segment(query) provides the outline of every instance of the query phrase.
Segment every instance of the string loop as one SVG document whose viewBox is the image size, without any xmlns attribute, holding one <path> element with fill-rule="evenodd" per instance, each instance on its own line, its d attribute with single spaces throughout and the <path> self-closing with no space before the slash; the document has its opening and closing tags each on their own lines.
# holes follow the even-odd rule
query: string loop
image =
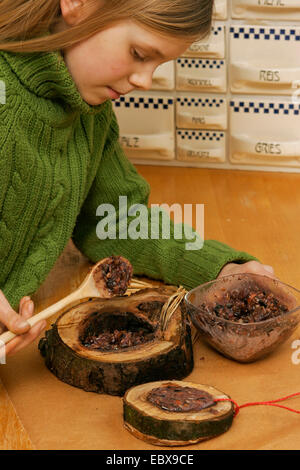
<svg viewBox="0 0 300 470">
<path fill-rule="evenodd" d="M 278 404 L 278 402 L 286 400 L 293 397 L 298 396 L 300 395 L 300 392 L 297 392 L 278 399 L 266 401 L 258 402 L 250 402 L 240 405 L 236 404 L 238 403 L 232 399 L 228 398 L 222 398 L 213 400 L 216 402 L 227 401 L 229 401 L 233 403 L 235 408 L 234 412 L 234 416 L 235 418 L 238 414 L 241 408 L 247 407 L 250 406 L 262 405 L 275 406 L 295 413 L 300 414 L 300 410 L 296 410 L 292 408 L 282 405 Z"/>
</svg>

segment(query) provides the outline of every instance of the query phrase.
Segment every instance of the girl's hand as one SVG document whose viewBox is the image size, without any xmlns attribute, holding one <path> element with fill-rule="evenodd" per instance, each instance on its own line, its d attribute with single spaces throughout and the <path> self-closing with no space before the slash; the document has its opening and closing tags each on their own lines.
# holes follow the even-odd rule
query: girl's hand
<svg viewBox="0 0 300 470">
<path fill-rule="evenodd" d="M 263 275 L 275 278 L 273 267 L 268 265 L 264 265 L 258 262 L 253 260 L 242 264 L 233 263 L 229 263 L 223 267 L 219 274 L 217 278 L 228 275 L 232 274 L 241 273 L 251 273 Z"/>
<path fill-rule="evenodd" d="M 0 289 L 0 334 L 7 330 L 9 330 L 19 335 L 6 344 L 6 356 L 10 355 L 15 353 L 29 344 L 34 341 L 47 326 L 47 322 L 43 320 L 37 323 L 32 328 L 26 320 L 32 316 L 34 312 L 34 304 L 30 297 L 26 296 L 21 299 L 19 305 L 19 313 L 15 312 L 11 307 L 3 292 Z"/>
</svg>

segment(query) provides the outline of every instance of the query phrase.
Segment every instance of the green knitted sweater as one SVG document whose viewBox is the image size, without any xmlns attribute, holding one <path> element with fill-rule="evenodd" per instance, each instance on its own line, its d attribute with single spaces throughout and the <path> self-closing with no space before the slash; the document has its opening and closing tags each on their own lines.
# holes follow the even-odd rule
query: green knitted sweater
<svg viewBox="0 0 300 470">
<path fill-rule="evenodd" d="M 118 207 L 119 195 L 127 196 L 128 208 L 135 203 L 147 204 L 150 190 L 149 186 L 128 160 L 118 142 L 118 126 L 110 100 L 98 106 L 90 106 L 82 98 L 66 66 L 62 56 L 58 52 L 21 54 L 0 51 L 0 78 L 6 89 L 6 103 L 0 104 L 0 286 L 13 308 L 17 308 L 21 296 L 33 294 L 45 279 L 71 237 L 78 249 L 94 262 L 112 254 L 124 256 L 131 261 L 135 273 L 190 288 L 216 277 L 223 266 L 230 261 L 245 262 L 254 258 L 246 253 L 237 251 L 217 241 L 207 240 L 201 250 L 185 250 L 187 239 L 112 239 L 100 240 L 95 232 L 99 218 L 95 211 L 100 204 L 105 203 Z M 149 220 L 152 212 L 148 208 Z M 174 228 L 171 224 L 171 235 Z"/>
</svg>

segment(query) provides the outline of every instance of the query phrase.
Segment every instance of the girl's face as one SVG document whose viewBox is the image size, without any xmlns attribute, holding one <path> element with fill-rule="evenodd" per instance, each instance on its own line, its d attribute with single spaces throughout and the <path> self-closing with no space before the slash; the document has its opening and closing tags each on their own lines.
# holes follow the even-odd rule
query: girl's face
<svg viewBox="0 0 300 470">
<path fill-rule="evenodd" d="M 96 34 L 91 37 L 64 50 L 64 58 L 69 71 L 83 99 L 90 105 L 98 105 L 109 99 L 116 99 L 121 95 L 126 94 L 134 90 L 150 90 L 152 83 L 152 76 L 156 68 L 161 64 L 176 58 L 186 50 L 190 43 L 185 40 L 164 36 L 149 30 L 130 20 L 123 20 Z"/>
</svg>

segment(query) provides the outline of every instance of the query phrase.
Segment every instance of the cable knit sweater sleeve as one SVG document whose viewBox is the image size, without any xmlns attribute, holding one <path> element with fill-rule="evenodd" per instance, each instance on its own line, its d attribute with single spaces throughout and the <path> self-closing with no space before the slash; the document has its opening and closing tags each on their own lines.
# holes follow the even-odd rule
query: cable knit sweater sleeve
<svg viewBox="0 0 300 470">
<path fill-rule="evenodd" d="M 119 208 L 119 196 L 126 196 L 128 209 L 135 204 L 144 204 L 147 208 L 150 189 L 149 184 L 139 175 L 135 168 L 128 160 L 118 142 L 118 126 L 114 113 L 113 115 L 110 132 L 96 177 L 79 215 L 73 235 L 73 240 L 78 249 L 94 262 L 113 254 L 123 256 L 130 260 L 134 269 L 134 274 L 143 275 L 169 283 L 183 286 L 188 289 L 200 284 L 216 278 L 222 267 L 229 262 L 242 263 L 256 258 L 244 252 L 237 251 L 226 245 L 214 240 L 206 240 L 202 248 L 195 250 L 186 250 L 186 243 L 192 242 L 190 238 L 174 239 L 174 224 L 170 220 L 170 239 L 150 239 L 151 218 L 153 214 L 150 208 L 147 209 L 148 234 L 142 238 L 133 239 L 129 236 L 125 239 L 120 239 L 117 234 L 122 233 L 121 238 L 125 238 L 120 226 L 124 221 L 124 217 L 120 217 Z M 116 225 L 112 230 L 109 238 L 99 239 L 96 232 L 97 225 L 101 219 L 95 212 L 100 204 L 110 204 L 116 209 Z M 137 216 L 127 216 L 127 228 Z M 116 238 L 112 236 L 116 228 Z"/>
</svg>

